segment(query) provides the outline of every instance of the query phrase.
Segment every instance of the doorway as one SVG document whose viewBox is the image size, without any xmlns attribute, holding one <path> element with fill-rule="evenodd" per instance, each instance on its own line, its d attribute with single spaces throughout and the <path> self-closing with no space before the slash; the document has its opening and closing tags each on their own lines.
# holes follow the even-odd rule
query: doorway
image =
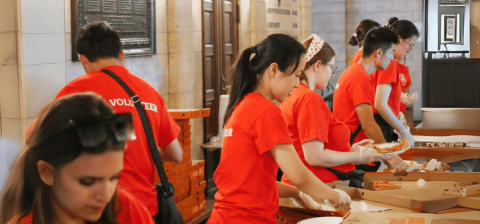
<svg viewBox="0 0 480 224">
<path fill-rule="evenodd" d="M 209 142 L 211 137 L 218 135 L 219 117 L 219 105 L 220 95 L 227 94 L 230 83 L 229 71 L 231 66 L 234 62 L 238 54 L 238 24 L 239 20 L 238 13 L 238 0 L 203 0 L 202 10 L 203 12 L 203 98 L 204 99 L 203 106 L 211 109 L 211 113 L 210 117 L 204 118 L 204 142 Z"/>
</svg>

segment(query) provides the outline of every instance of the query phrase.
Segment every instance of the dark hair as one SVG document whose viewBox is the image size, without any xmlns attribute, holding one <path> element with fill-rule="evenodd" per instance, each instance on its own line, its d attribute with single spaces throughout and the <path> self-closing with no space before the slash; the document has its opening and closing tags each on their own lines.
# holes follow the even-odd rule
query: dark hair
<svg viewBox="0 0 480 224">
<path fill-rule="evenodd" d="M 361 21 L 356 25 L 355 32 L 350 39 L 348 43 L 349 44 L 353 46 L 357 46 L 361 47 L 363 46 L 363 42 L 368 31 L 375 27 L 380 27 L 380 25 L 378 22 L 368 19 L 366 19 Z"/>
<path fill-rule="evenodd" d="M 370 30 L 367 34 L 364 41 L 363 52 L 362 57 L 368 57 L 372 55 L 376 50 L 380 48 L 381 49 L 385 52 L 386 51 L 394 45 L 399 43 L 399 41 L 397 37 L 393 32 L 386 28 L 382 27 L 378 27 Z"/>
<path fill-rule="evenodd" d="M 400 20 L 399 21 L 397 17 L 393 17 L 388 20 L 388 23 L 384 26 L 386 27 L 392 31 L 396 36 L 400 36 L 403 40 L 411 38 L 415 36 L 419 37 L 419 32 L 415 25 L 410 21 L 406 20 Z"/>
<path fill-rule="evenodd" d="M 72 120 L 89 119 L 93 117 L 113 115 L 114 111 L 99 95 L 92 93 L 82 93 L 61 97 L 46 107 L 40 115 L 32 131 L 27 138 L 25 149 L 19 155 L 10 174 L 2 196 L 0 215 L 0 223 L 5 223 L 17 216 L 19 220 L 31 213 L 33 214 L 33 223 L 53 223 L 54 213 L 51 188 L 41 180 L 37 167 L 37 161 L 42 160 L 52 165 L 57 169 L 74 160 L 83 153 L 98 154 L 108 151 L 119 151 L 125 149 L 125 142 L 118 142 L 113 132 L 109 132 L 106 139 L 102 144 L 92 147 L 83 147 L 77 132 L 73 128 L 67 129 L 63 128 Z M 118 213 L 115 202 L 116 198 L 115 194 L 107 205 L 97 223 L 117 223 L 116 217 Z"/>
<path fill-rule="evenodd" d="M 309 69 L 308 68 L 319 60 L 325 65 L 329 63 L 336 54 L 336 53 L 332 47 L 326 42 L 325 41 L 322 47 L 319 52 L 316 53 L 306 64 L 305 69 Z M 313 36 L 304 41 L 303 44 L 304 48 L 308 50 L 308 49 L 310 45 L 313 40 Z M 302 71 L 300 78 L 300 80 L 306 80 L 308 84 L 308 81 L 304 72 Z"/>
<path fill-rule="evenodd" d="M 91 24 L 84 26 L 79 32 L 78 37 L 76 41 L 76 50 L 78 54 L 86 56 L 90 62 L 95 62 L 99 59 L 108 58 L 118 58 L 121 50 L 121 46 L 120 37 L 118 33 L 106 22 L 102 21 L 103 22 L 95 22 Z"/>
<path fill-rule="evenodd" d="M 306 51 L 302 44 L 289 35 L 283 34 L 272 34 L 260 42 L 256 45 L 244 50 L 240 55 L 232 67 L 231 73 L 232 85 L 228 104 L 226 110 L 224 121 L 224 125 L 228 120 L 237 104 L 249 93 L 255 91 L 264 72 L 272 63 L 277 63 L 280 71 L 285 72 L 293 66 L 292 74 L 297 68 L 300 62 L 301 56 L 305 54 Z"/>
</svg>

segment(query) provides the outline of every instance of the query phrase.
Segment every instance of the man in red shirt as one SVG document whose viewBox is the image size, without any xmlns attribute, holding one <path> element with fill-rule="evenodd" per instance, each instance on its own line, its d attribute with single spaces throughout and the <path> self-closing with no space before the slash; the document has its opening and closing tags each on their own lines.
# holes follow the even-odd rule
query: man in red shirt
<svg viewBox="0 0 480 224">
<path fill-rule="evenodd" d="M 183 151 L 177 139 L 180 129 L 168 112 L 163 98 L 151 85 L 142 79 L 132 74 L 121 64 L 124 58 L 119 35 L 107 22 L 98 22 L 86 26 L 80 30 L 76 45 L 76 49 L 80 56 L 80 61 L 88 74 L 81 76 L 67 84 L 58 94 L 55 98 L 74 93 L 91 91 L 100 95 L 112 106 L 116 113 L 130 112 L 133 116 L 133 121 L 136 139 L 127 143 L 124 159 L 124 168 L 120 174 L 119 187 L 127 190 L 145 206 L 152 216 L 156 216 L 158 209 L 154 180 L 156 169 L 154 165 L 140 118 L 132 100 L 122 87 L 113 79 L 100 70 L 108 70 L 114 73 L 124 81 L 140 99 L 146 111 L 162 160 L 167 160 L 179 162 L 183 156 Z"/>
<path fill-rule="evenodd" d="M 371 82 L 369 74 L 373 73 L 378 69 L 386 69 L 393 57 L 392 53 L 394 49 L 394 45 L 398 43 L 397 37 L 389 30 L 385 28 L 374 28 L 368 32 L 364 41 L 362 57 L 358 63 L 350 66 L 339 78 L 334 94 L 333 105 L 333 115 L 342 122 L 348 126 L 352 134 L 351 139 L 351 143 L 355 143 L 367 138 L 372 139 L 377 143 L 384 143 L 385 141 L 382 133 L 373 116 L 374 88 Z"/>
</svg>

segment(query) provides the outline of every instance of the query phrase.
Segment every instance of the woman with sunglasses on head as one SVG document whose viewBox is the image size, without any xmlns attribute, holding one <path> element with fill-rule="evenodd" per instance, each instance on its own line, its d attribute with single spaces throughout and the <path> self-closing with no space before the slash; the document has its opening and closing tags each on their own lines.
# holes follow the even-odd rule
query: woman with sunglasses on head
<svg viewBox="0 0 480 224">
<path fill-rule="evenodd" d="M 10 173 L 3 193 L 1 197 L 0 218 L 0 223 L 16 224 L 47 223 L 51 224 L 90 223 L 114 224 L 119 223 L 153 223 L 151 216 L 144 206 L 126 192 L 117 188 L 119 174 L 123 167 L 124 151 L 126 142 L 135 138 L 131 114 L 116 114 L 99 95 L 92 93 L 83 93 L 61 97 L 45 108 L 39 116 L 36 124 L 27 139 L 25 148 L 19 155 Z"/>
<path fill-rule="evenodd" d="M 355 187 L 362 187 L 364 173 L 355 170 L 355 164 L 364 164 L 379 160 L 383 157 L 371 148 L 364 147 L 363 144 L 368 144 L 372 140 L 366 140 L 351 147 L 350 144 L 350 131 L 348 127 L 333 116 L 325 102 L 313 89 L 324 89 L 335 72 L 335 52 L 329 44 L 325 42 L 313 33 L 303 44 L 307 50 L 306 59 L 306 65 L 300 77 L 300 84 L 280 106 L 285 122 L 286 123 L 294 146 L 300 158 L 307 168 L 326 184 L 338 180 L 350 180 L 350 186 Z M 290 185 L 289 176 L 284 175 L 281 181 Z"/>
<path fill-rule="evenodd" d="M 359 49 L 353 58 L 351 64 L 356 64 L 361 59 L 363 52 L 363 44 L 365 37 L 369 30 L 376 27 L 380 27 L 380 24 L 375 21 L 369 19 L 365 19 L 365 20 L 360 21 L 357 25 L 353 34 L 348 43 L 352 46 L 359 46 Z"/>
<path fill-rule="evenodd" d="M 337 189 L 333 190 L 322 182 L 303 165 L 291 143 L 288 131 L 279 108 L 271 100 L 283 102 L 298 84 L 298 79 L 305 65 L 305 49 L 300 43 L 290 36 L 283 34 L 272 34 L 258 44 L 243 51 L 232 68 L 232 87 L 225 117 L 226 121 L 221 159 L 213 178 L 219 191 L 215 195 L 216 203 L 208 223 L 276 223 L 276 214 L 279 207 L 279 197 L 286 197 L 305 198 L 304 192 L 317 201 L 327 200 L 335 206 L 350 203 L 350 197 L 344 192 Z M 296 188 L 276 181 L 278 166 L 282 169 Z"/>
<path fill-rule="evenodd" d="M 387 69 L 376 71 L 372 76 L 372 82 L 375 87 L 374 116 L 376 121 L 381 129 L 386 141 L 389 142 L 398 140 L 398 136 L 394 133 L 394 129 L 399 133 L 402 140 L 408 140 L 412 148 L 414 144 L 414 140 L 409 130 L 398 118 L 401 104 L 402 83 L 399 71 L 398 61 L 403 59 L 413 48 L 419 36 L 418 30 L 413 23 L 407 20 L 400 20 L 396 17 L 392 17 L 386 25 L 398 38 L 399 42 L 395 47 L 393 54 L 394 58 Z"/>
</svg>

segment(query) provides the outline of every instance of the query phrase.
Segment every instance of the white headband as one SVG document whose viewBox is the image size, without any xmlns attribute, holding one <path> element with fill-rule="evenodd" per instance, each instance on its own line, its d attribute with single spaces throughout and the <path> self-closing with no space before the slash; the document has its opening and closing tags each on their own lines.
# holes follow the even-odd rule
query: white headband
<svg viewBox="0 0 480 224">
<path fill-rule="evenodd" d="M 313 34 L 308 38 L 312 38 L 313 36 L 313 39 L 308 48 L 306 55 L 306 61 L 308 62 L 320 51 L 324 44 L 324 42 L 321 38 L 314 34 Z"/>
</svg>

